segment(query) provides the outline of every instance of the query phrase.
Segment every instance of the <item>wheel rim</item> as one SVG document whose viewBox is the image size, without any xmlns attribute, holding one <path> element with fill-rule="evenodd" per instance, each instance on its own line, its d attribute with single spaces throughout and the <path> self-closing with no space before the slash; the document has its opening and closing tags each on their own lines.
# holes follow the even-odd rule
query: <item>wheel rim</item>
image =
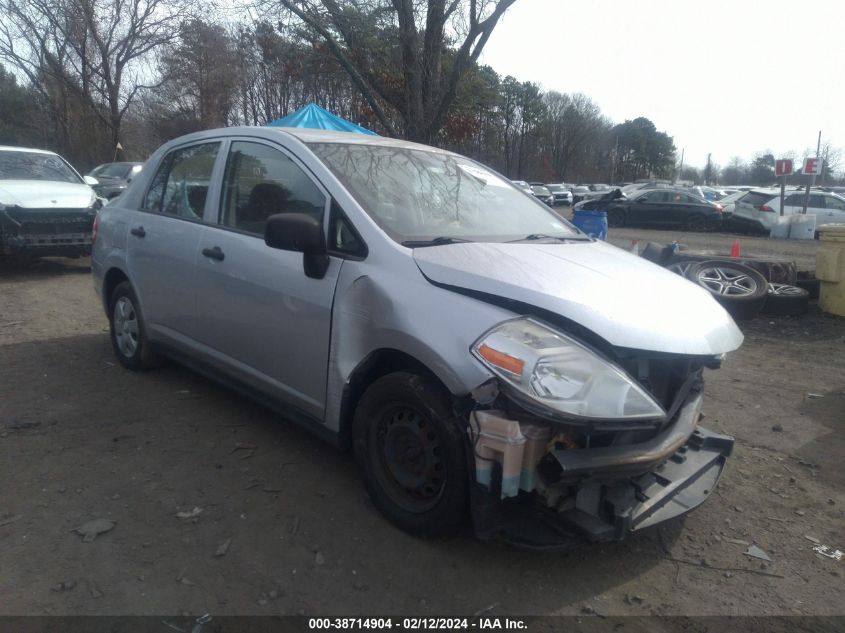
<svg viewBox="0 0 845 633">
<path fill-rule="evenodd" d="M 768 292 L 770 295 L 787 296 L 798 296 L 803 294 L 803 290 L 801 288 L 785 284 L 773 283 L 768 283 Z"/>
<path fill-rule="evenodd" d="M 383 412 L 374 425 L 375 437 L 371 444 L 385 490 L 396 503 L 410 512 L 421 513 L 431 509 L 441 497 L 446 484 L 446 466 L 442 442 L 436 429 L 430 420 L 415 409 L 405 406 L 394 406 Z"/>
<path fill-rule="evenodd" d="M 129 297 L 121 296 L 115 303 L 113 317 L 114 334 L 118 349 L 124 357 L 131 358 L 135 353 L 138 347 L 138 335 L 139 333 L 137 313 Z"/>
<path fill-rule="evenodd" d="M 692 261 L 688 261 L 686 262 L 680 262 L 672 264 L 666 267 L 668 270 L 677 274 L 681 276 L 686 276 L 686 274 L 694 262 Z"/>
<path fill-rule="evenodd" d="M 740 271 L 725 267 L 714 266 L 705 268 L 698 272 L 697 279 L 700 284 L 715 294 L 726 296 L 749 296 L 758 291 L 758 284 L 752 277 Z"/>
</svg>

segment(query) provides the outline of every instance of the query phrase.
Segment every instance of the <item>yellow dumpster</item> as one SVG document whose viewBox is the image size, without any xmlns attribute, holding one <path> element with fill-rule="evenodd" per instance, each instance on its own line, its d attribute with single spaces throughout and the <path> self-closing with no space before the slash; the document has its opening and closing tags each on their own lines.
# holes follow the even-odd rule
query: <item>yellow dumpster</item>
<svg viewBox="0 0 845 633">
<path fill-rule="evenodd" d="M 819 307 L 824 311 L 845 317 L 845 225 L 839 224 L 826 224 L 818 227 L 821 246 L 816 259 L 816 276 L 820 281 Z"/>
</svg>

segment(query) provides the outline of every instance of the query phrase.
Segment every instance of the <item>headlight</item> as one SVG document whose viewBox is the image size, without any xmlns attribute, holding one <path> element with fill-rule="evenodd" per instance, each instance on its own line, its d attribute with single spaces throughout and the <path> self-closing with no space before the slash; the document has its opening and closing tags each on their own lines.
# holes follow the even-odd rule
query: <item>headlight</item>
<svg viewBox="0 0 845 633">
<path fill-rule="evenodd" d="M 530 319 L 521 318 L 502 323 L 488 332 L 472 346 L 472 353 L 493 372 L 520 395 L 555 411 L 577 418 L 627 420 L 636 420 L 664 418 L 666 414 L 661 405 L 622 369 L 567 335 L 553 330 Z"/>
</svg>

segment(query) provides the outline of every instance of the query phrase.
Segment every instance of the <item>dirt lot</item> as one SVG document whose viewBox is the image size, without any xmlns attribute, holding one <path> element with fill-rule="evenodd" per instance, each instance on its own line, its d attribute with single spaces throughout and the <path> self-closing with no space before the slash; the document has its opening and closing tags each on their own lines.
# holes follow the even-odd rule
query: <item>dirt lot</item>
<svg viewBox="0 0 845 633">
<path fill-rule="evenodd" d="M 0 271 L 0 614 L 419 614 L 473 613 L 489 607 L 488 614 L 726 614 L 843 614 L 845 563 L 819 557 L 811 549 L 815 541 L 845 550 L 845 440 L 845 320 L 813 313 L 801 318 L 760 318 L 744 325 L 745 345 L 718 371 L 708 373 L 706 413 L 710 427 L 737 437 L 737 447 L 715 496 L 685 519 L 641 534 L 624 543 L 587 547 L 565 554 L 538 554 L 461 537 L 445 541 L 419 541 L 389 526 L 369 503 L 350 458 L 243 398 L 173 364 L 148 374 L 132 374 L 115 363 L 86 261 L 52 260 Z M 98 517 L 115 521 L 114 529 L 87 543 L 72 529 Z M 749 542 L 769 553 L 770 564 L 744 555 Z M 192 519 L 176 517 L 195 508 L 203 511 Z"/>
</svg>

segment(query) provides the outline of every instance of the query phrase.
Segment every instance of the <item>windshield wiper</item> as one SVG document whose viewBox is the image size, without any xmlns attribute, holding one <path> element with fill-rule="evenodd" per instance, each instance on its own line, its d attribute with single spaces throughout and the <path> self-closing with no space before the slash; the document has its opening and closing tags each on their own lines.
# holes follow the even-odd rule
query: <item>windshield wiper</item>
<svg viewBox="0 0 845 633">
<path fill-rule="evenodd" d="M 473 242 L 471 240 L 453 237 L 440 236 L 425 240 L 408 240 L 401 242 L 402 245 L 411 248 L 433 246 L 460 243 L 464 243 Z"/>
<path fill-rule="evenodd" d="M 566 241 L 590 241 L 592 238 L 586 237 L 587 238 L 576 236 L 555 236 L 539 233 L 534 233 L 515 240 L 511 240 L 507 243 L 513 243 L 527 241 L 547 240 Z"/>
</svg>

